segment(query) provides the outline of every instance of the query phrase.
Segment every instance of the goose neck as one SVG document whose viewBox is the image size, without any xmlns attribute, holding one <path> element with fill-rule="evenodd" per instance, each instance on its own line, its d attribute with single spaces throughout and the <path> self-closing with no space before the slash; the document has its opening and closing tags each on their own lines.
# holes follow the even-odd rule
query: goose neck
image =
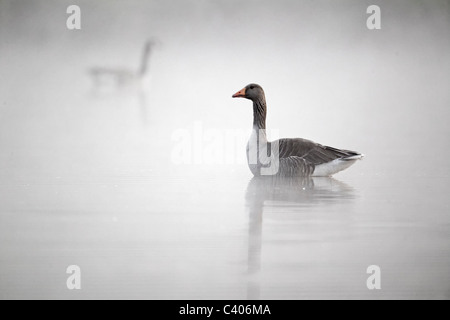
<svg viewBox="0 0 450 320">
<path fill-rule="evenodd" d="M 147 73 L 148 69 L 149 60 L 151 51 L 150 48 L 145 48 L 141 58 L 141 64 L 139 72 L 141 76 L 143 76 Z"/>
<path fill-rule="evenodd" d="M 254 117 L 253 122 L 253 128 L 256 129 L 261 129 L 265 130 L 266 128 L 266 118 L 267 110 L 266 103 L 264 98 L 260 98 L 260 99 L 254 101 L 253 104 Z"/>
</svg>

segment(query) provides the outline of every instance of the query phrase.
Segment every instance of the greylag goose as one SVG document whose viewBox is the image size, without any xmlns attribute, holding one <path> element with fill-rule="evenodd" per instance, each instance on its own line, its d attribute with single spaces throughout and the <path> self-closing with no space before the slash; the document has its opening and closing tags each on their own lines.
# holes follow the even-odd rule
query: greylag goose
<svg viewBox="0 0 450 320">
<path fill-rule="evenodd" d="M 250 84 L 232 96 L 234 98 L 245 98 L 253 101 L 253 131 L 247 146 L 247 158 L 249 167 L 254 176 L 274 175 L 286 177 L 307 176 L 331 176 L 349 167 L 357 161 L 363 158 L 363 154 L 353 151 L 338 149 L 322 145 L 309 140 L 299 138 L 289 139 L 282 139 L 270 142 L 267 140 L 266 131 L 266 120 L 267 106 L 264 92 L 261 86 L 254 84 Z"/>
</svg>

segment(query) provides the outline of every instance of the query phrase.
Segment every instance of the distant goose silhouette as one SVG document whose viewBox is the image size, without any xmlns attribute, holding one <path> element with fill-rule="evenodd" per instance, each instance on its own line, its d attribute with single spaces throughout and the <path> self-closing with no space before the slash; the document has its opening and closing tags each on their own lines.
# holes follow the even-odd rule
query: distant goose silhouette
<svg viewBox="0 0 450 320">
<path fill-rule="evenodd" d="M 139 82 L 145 77 L 148 72 L 149 68 L 149 61 L 153 48 L 156 44 L 156 40 L 148 40 L 145 44 L 142 54 L 140 64 L 138 69 L 136 70 L 121 68 L 94 67 L 89 70 L 89 73 L 93 79 L 96 86 L 100 87 L 105 85 L 112 86 L 119 88 L 125 86 L 130 85 L 134 83 Z"/>
<path fill-rule="evenodd" d="M 271 142 L 267 142 L 266 129 L 266 119 L 267 109 L 264 91 L 261 86 L 254 84 L 250 84 L 232 96 L 234 98 L 245 98 L 253 101 L 253 112 L 254 116 L 253 125 L 253 131 L 247 146 L 247 157 L 249 167 L 254 176 L 269 175 L 275 175 L 287 177 L 304 176 L 330 176 L 339 172 L 349 167 L 357 161 L 363 158 L 363 155 L 357 152 L 347 150 L 343 150 L 321 145 L 312 141 L 299 138 L 291 139 L 282 139 Z"/>
</svg>

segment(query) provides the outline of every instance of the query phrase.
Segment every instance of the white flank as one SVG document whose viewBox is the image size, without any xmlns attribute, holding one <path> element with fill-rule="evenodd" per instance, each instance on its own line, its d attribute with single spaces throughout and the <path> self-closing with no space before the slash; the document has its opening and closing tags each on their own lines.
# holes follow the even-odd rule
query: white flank
<svg viewBox="0 0 450 320">
<path fill-rule="evenodd" d="M 347 160 L 337 159 L 327 163 L 316 166 L 315 170 L 312 176 L 318 177 L 322 177 L 331 176 L 341 171 L 346 169 L 352 165 L 358 160 L 360 160 L 365 156 L 363 155 L 359 155 L 351 157 L 345 159 Z"/>
</svg>

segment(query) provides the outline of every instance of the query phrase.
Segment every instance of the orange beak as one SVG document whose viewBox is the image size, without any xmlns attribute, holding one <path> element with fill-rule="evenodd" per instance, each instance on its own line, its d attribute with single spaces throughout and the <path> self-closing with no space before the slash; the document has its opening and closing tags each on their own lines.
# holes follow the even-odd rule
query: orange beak
<svg viewBox="0 0 450 320">
<path fill-rule="evenodd" d="M 239 91 L 232 96 L 234 98 L 245 98 L 246 93 L 246 89 L 244 87 L 243 89 Z"/>
</svg>

